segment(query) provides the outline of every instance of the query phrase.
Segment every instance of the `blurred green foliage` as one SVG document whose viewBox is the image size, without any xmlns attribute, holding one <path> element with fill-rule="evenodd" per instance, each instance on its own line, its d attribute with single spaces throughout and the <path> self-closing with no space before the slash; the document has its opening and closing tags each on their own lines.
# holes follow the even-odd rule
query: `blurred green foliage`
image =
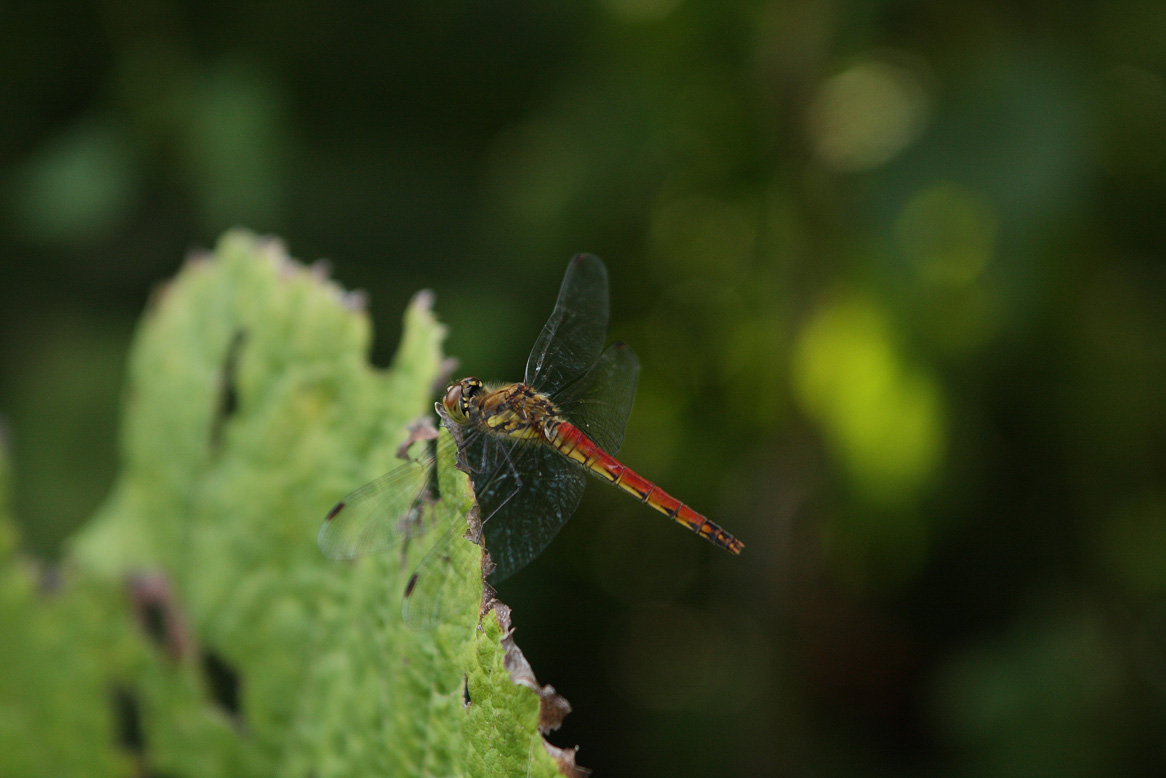
<svg viewBox="0 0 1166 778">
<path fill-rule="evenodd" d="M 237 223 L 283 236 L 300 256 L 329 256 L 345 286 L 367 288 L 380 333 L 374 356 L 388 359 L 399 311 L 417 288 L 432 287 L 462 372 L 512 381 L 552 303 L 565 260 L 580 250 L 603 256 L 613 277 L 613 336 L 631 343 L 644 364 L 624 459 L 744 539 L 745 556 L 723 559 L 619 495 L 595 488 L 549 551 L 504 587 L 531 662 L 577 706 L 562 735 L 599 771 L 673 775 L 1062 773 L 1102 775 L 1163 773 L 1166 711 L 1166 305 L 1166 11 L 1159 0 L 822 4 L 625 0 L 550 5 L 487 2 L 335 4 L 26 4 L 3 11 L 0 93 L 0 412 L 9 417 L 17 510 L 28 547 L 51 559 L 111 484 L 117 385 L 130 328 L 154 283 L 172 274 L 175 257 Z"/>
</svg>

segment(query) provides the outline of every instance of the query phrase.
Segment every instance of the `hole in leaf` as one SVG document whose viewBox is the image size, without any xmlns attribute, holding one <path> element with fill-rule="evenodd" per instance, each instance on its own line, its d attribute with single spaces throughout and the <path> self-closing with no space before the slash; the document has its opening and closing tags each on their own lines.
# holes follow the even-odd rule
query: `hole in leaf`
<svg viewBox="0 0 1166 778">
<path fill-rule="evenodd" d="M 112 702 L 117 742 L 120 746 L 137 755 L 144 753 L 145 747 L 145 741 L 141 726 L 141 719 L 139 705 L 137 698 L 130 690 L 124 687 L 116 687 L 112 694 Z"/>
<path fill-rule="evenodd" d="M 225 426 L 238 409 L 237 373 L 239 354 L 246 338 L 245 331 L 240 329 L 236 331 L 228 348 L 220 374 L 218 400 L 213 419 L 210 438 L 211 449 L 216 451 L 221 447 Z"/>
<path fill-rule="evenodd" d="M 203 669 L 212 700 L 232 716 L 237 717 L 241 715 L 239 694 L 240 678 L 234 668 L 216 653 L 209 651 L 203 653 Z"/>
<path fill-rule="evenodd" d="M 143 630 L 150 639 L 159 647 L 164 646 L 167 641 L 166 617 L 163 606 L 160 602 L 144 602 L 141 608 L 139 614 Z"/>
<path fill-rule="evenodd" d="M 132 608 L 141 629 L 156 647 L 165 649 L 173 659 L 179 660 L 189 652 L 191 644 L 184 618 L 175 600 L 167 578 L 158 572 L 132 576 L 128 582 Z"/>
<path fill-rule="evenodd" d="M 472 702 L 468 685 L 468 675 L 463 674 L 463 708 L 469 708 Z"/>
</svg>

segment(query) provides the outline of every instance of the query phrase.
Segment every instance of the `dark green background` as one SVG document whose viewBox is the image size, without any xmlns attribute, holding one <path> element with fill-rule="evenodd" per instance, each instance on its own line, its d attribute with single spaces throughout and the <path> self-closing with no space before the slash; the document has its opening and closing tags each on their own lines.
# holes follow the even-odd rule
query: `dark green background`
<svg viewBox="0 0 1166 778">
<path fill-rule="evenodd" d="M 431 3 L 25 3 L 0 7 L 0 408 L 6 419 L 28 548 L 48 557 L 101 500 L 113 477 L 118 396 L 129 336 L 153 286 L 174 273 L 183 255 L 237 224 L 282 237 L 301 259 L 328 258 L 340 282 L 367 290 L 379 334 L 374 360 L 390 358 L 404 304 L 417 288 L 432 287 L 462 372 L 515 381 L 572 253 L 589 250 L 608 261 L 613 290 L 612 336 L 631 343 L 644 365 L 625 460 L 740 536 L 748 547 L 738 560 L 702 543 L 615 492 L 595 487 L 548 553 L 502 587 L 533 668 L 576 706 L 555 742 L 582 746 L 579 761 L 606 775 L 1155 775 L 1166 769 L 1166 9 L 1161 2 L 754 3 L 641 0 L 546 4 L 480 1 Z"/>
</svg>

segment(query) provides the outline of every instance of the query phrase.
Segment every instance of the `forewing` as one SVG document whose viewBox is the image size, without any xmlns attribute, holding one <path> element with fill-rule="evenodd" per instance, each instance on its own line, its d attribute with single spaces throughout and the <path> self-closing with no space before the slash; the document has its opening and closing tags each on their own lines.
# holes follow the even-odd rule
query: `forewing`
<svg viewBox="0 0 1166 778">
<path fill-rule="evenodd" d="M 571 260 L 565 275 L 555 307 L 536 341 L 528 359 L 524 382 L 540 392 L 552 394 L 581 378 L 595 362 L 603 349 L 609 317 L 608 277 L 603 261 L 592 255 L 580 254 Z"/>
<path fill-rule="evenodd" d="M 318 544 L 323 554 L 334 559 L 348 559 L 394 547 L 408 539 L 424 534 L 434 524 L 436 503 L 441 497 L 435 470 L 435 456 L 441 457 L 445 449 L 455 446 L 451 436 L 442 434 L 434 443 L 438 450 L 432 448 L 423 456 L 406 462 L 383 476 L 355 490 L 336 504 L 325 519 L 318 535 Z"/>
<path fill-rule="evenodd" d="M 493 583 L 500 582 L 522 568 L 542 552 L 578 507 L 585 485 L 585 471 L 550 447 L 531 443 L 516 442 L 514 454 L 521 459 L 510 475 L 502 475 L 478 495 L 478 502 L 482 513 L 484 542 L 496 567 L 489 580 Z"/>
<path fill-rule="evenodd" d="M 586 374 L 552 398 L 567 418 L 607 452 L 613 455 L 617 454 L 622 444 L 635 393 L 639 367 L 638 360 L 630 346 L 616 341 L 605 349 L 598 360 Z"/>
</svg>

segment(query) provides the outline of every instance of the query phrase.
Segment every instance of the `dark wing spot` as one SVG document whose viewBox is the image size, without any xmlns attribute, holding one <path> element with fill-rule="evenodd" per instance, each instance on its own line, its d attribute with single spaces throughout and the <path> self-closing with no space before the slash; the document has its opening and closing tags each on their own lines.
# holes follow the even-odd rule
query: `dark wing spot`
<svg viewBox="0 0 1166 778">
<path fill-rule="evenodd" d="M 330 521 L 344 508 L 346 504 L 344 501 L 340 501 L 333 507 L 327 515 L 325 521 Z"/>
<path fill-rule="evenodd" d="M 404 597 L 409 597 L 412 593 L 418 581 L 418 575 L 414 572 L 410 577 L 404 591 Z"/>
</svg>

